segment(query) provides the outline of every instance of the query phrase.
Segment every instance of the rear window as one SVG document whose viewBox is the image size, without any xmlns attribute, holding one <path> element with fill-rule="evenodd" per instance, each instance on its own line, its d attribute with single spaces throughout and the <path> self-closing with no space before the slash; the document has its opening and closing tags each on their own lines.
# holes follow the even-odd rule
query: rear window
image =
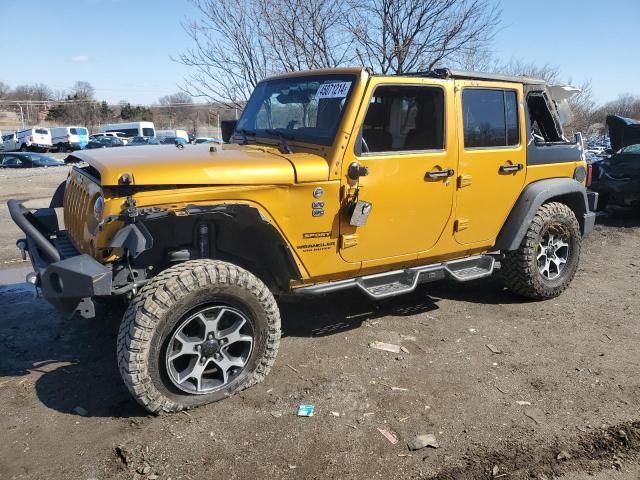
<svg viewBox="0 0 640 480">
<path fill-rule="evenodd" d="M 75 135 L 87 135 L 87 130 L 84 128 L 70 128 L 70 134 Z"/>
<path fill-rule="evenodd" d="M 143 136 L 149 136 L 151 137 L 155 136 L 155 132 L 153 128 L 143 128 Z"/>
<path fill-rule="evenodd" d="M 35 133 L 40 134 L 46 135 L 50 133 L 49 132 L 47 129 L 35 129 Z"/>
</svg>

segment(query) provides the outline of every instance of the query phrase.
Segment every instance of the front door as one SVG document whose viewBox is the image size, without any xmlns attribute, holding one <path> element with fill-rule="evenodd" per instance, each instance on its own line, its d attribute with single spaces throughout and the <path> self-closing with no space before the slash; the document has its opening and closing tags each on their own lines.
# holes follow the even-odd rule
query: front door
<svg viewBox="0 0 640 480">
<path fill-rule="evenodd" d="M 456 202 L 455 238 L 459 244 L 488 244 L 495 239 L 522 190 L 526 174 L 525 120 L 523 106 L 523 94 L 521 85 L 508 83 L 497 83 L 489 88 L 470 81 L 456 81 L 456 102 L 458 111 L 459 157 L 458 187 Z"/>
<path fill-rule="evenodd" d="M 341 255 L 347 262 L 363 262 L 363 266 L 415 259 L 418 252 L 431 249 L 441 236 L 452 210 L 457 154 L 454 136 L 447 124 L 454 118 L 451 82 L 427 82 L 421 79 L 394 80 L 393 85 L 385 85 L 384 78 L 374 78 L 370 82 L 356 125 L 362 125 L 361 133 L 353 146 L 356 154 L 347 154 L 343 163 L 345 178 L 350 164 L 354 162 L 367 169 L 367 174 L 345 186 L 345 191 L 353 197 L 356 191 L 358 199 L 371 204 L 371 210 L 364 226 L 353 226 L 350 222 L 350 212 L 343 208 L 341 222 Z"/>
</svg>

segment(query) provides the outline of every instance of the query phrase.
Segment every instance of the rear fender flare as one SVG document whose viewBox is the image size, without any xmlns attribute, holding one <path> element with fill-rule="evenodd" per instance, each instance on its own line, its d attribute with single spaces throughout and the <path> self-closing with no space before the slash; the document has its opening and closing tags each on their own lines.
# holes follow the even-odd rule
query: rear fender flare
<svg viewBox="0 0 640 480">
<path fill-rule="evenodd" d="M 576 180 L 568 178 L 554 178 L 534 182 L 526 186 L 511 211 L 496 240 L 496 249 L 504 251 L 512 251 L 518 249 L 530 225 L 540 206 L 551 201 L 557 201 L 568 205 L 574 212 L 580 224 L 582 235 L 587 234 L 585 216 L 589 211 L 587 196 L 585 187 Z"/>
</svg>

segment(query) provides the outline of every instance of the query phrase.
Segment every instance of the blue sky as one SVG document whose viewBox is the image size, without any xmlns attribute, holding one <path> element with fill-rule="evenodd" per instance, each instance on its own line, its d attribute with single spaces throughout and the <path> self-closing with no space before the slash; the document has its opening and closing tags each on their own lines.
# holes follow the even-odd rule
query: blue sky
<svg viewBox="0 0 640 480">
<path fill-rule="evenodd" d="M 186 0 L 29 0 L 27 9 L 20 0 L 0 0 L 0 80 L 14 86 L 18 84 L 42 82 L 57 90 L 69 89 L 76 80 L 86 80 L 94 85 L 98 98 L 113 102 L 126 100 L 137 103 L 153 103 L 161 96 L 178 91 L 177 85 L 189 71 L 169 58 L 189 48 L 190 42 L 179 23 L 196 13 Z M 502 59 L 518 58 L 526 62 L 549 63 L 557 65 L 565 78 L 572 78 L 575 83 L 591 79 L 596 100 L 603 102 L 610 100 L 625 92 L 640 94 L 640 64 L 635 35 L 640 17 L 640 0 L 539 0 L 535 3 L 512 0 L 502 0 L 502 24 L 494 42 L 495 53 Z"/>
</svg>

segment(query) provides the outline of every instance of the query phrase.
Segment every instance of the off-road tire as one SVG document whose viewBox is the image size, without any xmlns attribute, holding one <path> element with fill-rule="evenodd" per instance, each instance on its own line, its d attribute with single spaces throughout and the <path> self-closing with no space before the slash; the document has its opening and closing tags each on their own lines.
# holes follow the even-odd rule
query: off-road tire
<svg viewBox="0 0 640 480">
<path fill-rule="evenodd" d="M 514 251 L 507 252 L 501 263 L 502 276 L 508 289 L 515 293 L 532 299 L 541 300 L 557 297 L 568 287 L 574 277 L 578 267 L 581 245 L 581 229 L 574 213 L 565 203 L 551 202 L 541 206 L 532 221 L 518 249 Z M 538 269 L 537 256 L 540 242 L 545 232 L 550 228 L 561 228 L 569 234 L 569 251 L 567 261 L 558 278 L 551 280 L 544 277 Z"/>
<path fill-rule="evenodd" d="M 148 411 L 155 414 L 172 413 L 220 400 L 260 382 L 267 375 L 275 360 L 280 340 L 280 315 L 275 299 L 267 287 L 251 273 L 235 265 L 225 262 L 205 259 L 184 262 L 160 273 L 150 282 L 143 286 L 126 311 L 119 331 L 117 353 L 119 370 L 127 387 L 136 400 Z M 220 301 L 230 303 L 246 312 L 254 332 L 252 352 L 243 370 L 231 381 L 221 389 L 208 394 L 190 394 L 177 388 L 170 379 L 165 364 L 165 354 L 169 337 L 185 316 L 196 309 Z"/>
</svg>

